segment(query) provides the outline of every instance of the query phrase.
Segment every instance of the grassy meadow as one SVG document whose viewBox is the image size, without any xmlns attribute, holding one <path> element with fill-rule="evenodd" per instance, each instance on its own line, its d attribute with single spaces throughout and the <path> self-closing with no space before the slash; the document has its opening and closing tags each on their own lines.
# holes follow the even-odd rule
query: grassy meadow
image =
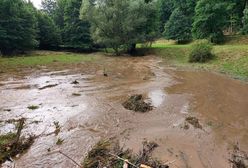
<svg viewBox="0 0 248 168">
<path fill-rule="evenodd" d="M 163 40 L 159 40 L 152 44 L 151 48 L 149 50 L 151 53 L 161 57 L 170 64 L 180 67 L 189 68 L 193 68 L 209 70 L 213 71 L 220 72 L 230 75 L 235 78 L 246 80 L 248 79 L 248 45 L 244 43 L 242 44 L 238 43 L 234 43 L 231 41 L 225 44 L 221 45 L 215 45 L 213 49 L 213 53 L 215 57 L 214 59 L 205 63 L 188 63 L 188 57 L 191 48 L 191 44 L 181 45 L 176 44 L 172 41 Z M 143 47 L 140 44 L 139 48 Z"/>
</svg>

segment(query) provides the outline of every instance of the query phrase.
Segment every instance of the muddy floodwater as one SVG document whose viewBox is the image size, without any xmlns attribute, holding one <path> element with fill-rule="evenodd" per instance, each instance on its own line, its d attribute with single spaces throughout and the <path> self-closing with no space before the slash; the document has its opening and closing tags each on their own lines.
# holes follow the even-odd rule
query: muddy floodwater
<svg viewBox="0 0 248 168">
<path fill-rule="evenodd" d="M 56 151 L 61 150 L 80 164 L 93 145 L 103 138 L 117 138 L 125 148 L 131 148 L 135 152 L 139 151 L 144 140 L 157 142 L 159 146 L 152 155 L 164 162 L 173 161 L 170 167 L 190 168 L 225 168 L 230 167 L 229 159 L 234 145 L 238 144 L 243 151 L 248 151 L 248 87 L 247 83 L 209 72 L 189 71 L 182 71 L 169 67 L 159 58 L 154 56 L 136 57 L 111 57 L 107 56 L 95 62 L 73 65 L 68 65 L 49 67 L 41 67 L 37 69 L 25 69 L 15 73 L 3 73 L 0 77 L 0 121 L 12 119 L 27 118 L 23 134 L 37 136 L 35 142 L 27 152 L 15 158 L 15 168 L 61 168 L 76 167 L 72 162 Z M 148 102 L 154 106 L 153 110 L 146 113 L 133 112 L 125 109 L 121 104 L 134 94 L 143 94 Z M 15 126 L 9 123 L 0 122 L 0 135 L 14 130 Z M 184 120 L 189 116 L 197 118 L 203 129 L 196 128 Z M 54 134 L 57 125 L 61 127 L 58 135 Z M 58 139 L 64 140 L 60 146 L 56 144 Z M 39 108 L 31 110 L 28 106 L 36 106 Z M 5 163 L 2 167 L 6 167 L 11 163 Z"/>
</svg>

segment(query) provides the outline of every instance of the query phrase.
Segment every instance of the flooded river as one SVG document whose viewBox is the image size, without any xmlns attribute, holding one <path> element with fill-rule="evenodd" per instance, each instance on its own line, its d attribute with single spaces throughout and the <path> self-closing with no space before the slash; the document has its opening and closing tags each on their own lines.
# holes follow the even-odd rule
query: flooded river
<svg viewBox="0 0 248 168">
<path fill-rule="evenodd" d="M 62 151 L 79 163 L 80 163 L 94 144 L 103 138 L 117 138 L 124 147 L 131 148 L 135 152 L 139 151 L 142 146 L 144 139 L 157 142 L 159 146 L 154 152 L 153 156 L 165 162 L 174 161 L 170 167 L 191 168 L 223 168 L 230 167 L 229 159 L 232 147 L 238 143 L 242 150 L 248 151 L 248 87 L 247 83 L 209 72 L 182 71 L 166 66 L 160 58 L 152 56 L 138 57 L 106 57 L 100 61 L 86 64 L 68 65 L 57 67 L 42 67 L 36 70 L 24 70 L 14 74 L 1 74 L 0 81 L 0 120 L 18 119 L 23 117 L 27 119 L 23 133 L 35 135 L 38 137 L 28 151 L 15 159 L 15 168 L 61 168 L 76 167 L 72 162 L 56 151 Z M 152 111 L 145 113 L 138 113 L 124 109 L 122 103 L 134 94 L 143 94 L 154 107 Z M 202 129 L 195 128 L 191 125 L 185 130 L 185 118 L 193 116 L 199 119 Z M 0 123 L 0 134 L 15 130 L 13 125 Z M 61 127 L 60 131 L 57 135 L 53 133 L 57 124 Z M 64 142 L 60 145 L 55 145 L 59 138 Z M 36 105 L 38 109 L 32 110 L 27 107 Z M 7 167 L 7 163 L 2 166 Z"/>
</svg>

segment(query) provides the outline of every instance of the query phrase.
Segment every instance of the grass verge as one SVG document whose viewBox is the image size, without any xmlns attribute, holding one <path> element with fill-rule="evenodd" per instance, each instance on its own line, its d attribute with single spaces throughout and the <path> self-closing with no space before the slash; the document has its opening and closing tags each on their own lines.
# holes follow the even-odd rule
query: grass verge
<svg viewBox="0 0 248 168">
<path fill-rule="evenodd" d="M 150 54 L 154 54 L 158 56 L 161 56 L 164 60 L 170 64 L 180 67 L 192 68 L 200 69 L 211 70 L 228 74 L 235 78 L 244 80 L 248 80 L 248 45 L 238 45 L 240 44 L 232 45 L 215 45 L 213 50 L 213 54 L 216 55 L 214 59 L 205 63 L 189 63 L 188 60 L 189 53 L 191 48 L 191 44 L 183 45 L 177 45 L 171 42 L 162 41 L 158 41 L 152 45 L 149 49 L 140 48 L 140 50 L 146 50 Z"/>
<path fill-rule="evenodd" d="M 0 70 L 3 71 L 7 69 L 23 67 L 31 67 L 41 65 L 45 65 L 59 63 L 66 63 L 64 64 L 76 63 L 87 62 L 96 60 L 96 57 L 92 55 L 92 56 L 88 54 L 70 53 L 66 52 L 61 52 L 41 51 L 36 51 L 26 55 L 21 55 L 14 57 L 0 57 Z"/>
</svg>

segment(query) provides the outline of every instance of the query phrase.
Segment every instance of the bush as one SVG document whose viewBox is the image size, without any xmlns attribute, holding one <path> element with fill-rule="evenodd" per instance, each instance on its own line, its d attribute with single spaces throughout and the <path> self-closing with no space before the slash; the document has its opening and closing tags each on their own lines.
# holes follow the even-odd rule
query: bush
<svg viewBox="0 0 248 168">
<path fill-rule="evenodd" d="M 189 62 L 200 62 L 202 63 L 207 61 L 213 58 L 212 50 L 213 48 L 212 44 L 207 40 L 198 40 L 193 43 L 191 51 L 189 57 Z"/>
</svg>

